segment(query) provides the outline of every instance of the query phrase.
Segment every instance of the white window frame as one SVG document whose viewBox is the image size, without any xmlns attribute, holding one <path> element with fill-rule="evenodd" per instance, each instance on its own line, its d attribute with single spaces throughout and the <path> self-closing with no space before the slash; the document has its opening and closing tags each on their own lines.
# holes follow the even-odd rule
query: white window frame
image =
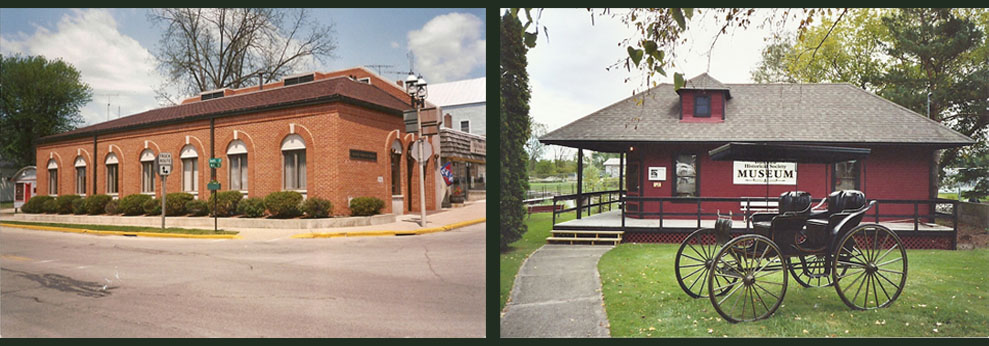
<svg viewBox="0 0 989 346">
<path fill-rule="evenodd" d="M 155 155 L 150 149 L 146 149 L 140 156 L 140 162 L 142 167 L 141 180 L 141 194 L 154 195 L 155 193 L 155 178 L 154 166 Z M 148 187 L 146 183 L 150 183 L 150 190 L 147 190 Z"/>
<path fill-rule="evenodd" d="M 119 161 L 117 157 L 114 153 L 109 153 L 105 161 L 106 177 L 105 191 L 107 195 L 115 197 L 119 195 Z M 112 166 L 114 167 L 113 174 L 109 173 L 111 172 L 110 167 Z M 111 184 L 114 189 L 113 193 L 110 190 Z M 111 181 L 111 175 L 114 177 Z"/>
<path fill-rule="evenodd" d="M 193 195 L 195 199 L 199 199 L 198 189 L 199 183 L 199 175 L 198 154 L 194 147 L 190 144 L 183 147 L 180 152 L 180 158 L 182 165 L 182 191 Z M 191 175 L 187 177 L 187 170 L 191 165 Z M 188 185 L 191 178 L 191 190 Z"/>
<path fill-rule="evenodd" d="M 306 159 L 307 159 L 306 147 L 304 139 L 299 134 L 290 134 L 284 138 L 281 145 L 282 157 L 282 191 L 296 191 L 301 193 L 305 198 L 307 191 L 307 186 L 308 182 L 306 169 L 307 165 Z M 288 162 L 290 154 L 294 160 L 291 166 L 292 172 L 294 185 L 287 183 L 290 176 L 289 171 L 290 168 Z M 302 160 L 299 159 L 301 153 Z"/>
<path fill-rule="evenodd" d="M 234 156 L 240 157 L 240 155 L 243 155 L 242 160 L 238 160 L 238 176 L 240 181 L 237 191 L 240 191 L 245 197 L 248 193 L 249 189 L 249 159 L 246 144 L 241 140 L 238 139 L 231 142 L 230 143 L 226 152 L 229 163 L 228 168 L 228 186 L 230 190 L 234 190 L 233 177 Z"/>
<path fill-rule="evenodd" d="M 471 133 L 471 127 L 470 120 L 461 120 L 460 123 L 460 128 L 461 132 L 470 133 Z M 463 131 L 463 129 L 465 122 L 467 126 L 467 131 Z"/>
<path fill-rule="evenodd" d="M 86 195 L 86 169 L 87 165 L 84 159 L 80 156 L 76 158 L 74 165 L 75 167 L 75 193 L 83 197 L 87 196 Z"/>
<path fill-rule="evenodd" d="M 49 196 L 58 196 L 58 164 L 54 159 L 50 159 L 47 166 L 49 178 L 48 185 L 49 190 L 48 193 Z"/>
</svg>

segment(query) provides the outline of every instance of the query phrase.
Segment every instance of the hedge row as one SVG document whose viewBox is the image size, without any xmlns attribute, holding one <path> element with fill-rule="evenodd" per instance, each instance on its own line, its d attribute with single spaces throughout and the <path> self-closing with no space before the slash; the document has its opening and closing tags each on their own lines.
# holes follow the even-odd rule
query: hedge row
<svg viewBox="0 0 989 346">
<path fill-rule="evenodd" d="M 223 191 L 212 195 L 208 201 L 196 200 L 192 194 L 182 192 L 166 194 L 165 200 L 167 216 L 202 216 L 215 214 L 225 217 L 237 215 L 254 218 L 268 216 L 275 218 L 291 218 L 303 215 L 308 218 L 328 218 L 332 213 L 332 204 L 327 200 L 315 196 L 304 200 L 300 193 L 293 191 L 274 192 L 263 198 L 244 198 L 240 191 Z M 143 215 L 161 215 L 161 200 L 145 194 L 133 194 L 114 201 L 111 196 L 101 194 L 83 198 L 79 195 L 49 196 L 33 196 L 21 209 L 26 213 L 88 214 L 93 215 L 106 214 L 110 215 L 121 214 L 126 216 Z M 356 197 L 350 201 L 351 216 L 369 216 L 379 214 L 385 205 L 381 199 L 370 197 Z"/>
</svg>

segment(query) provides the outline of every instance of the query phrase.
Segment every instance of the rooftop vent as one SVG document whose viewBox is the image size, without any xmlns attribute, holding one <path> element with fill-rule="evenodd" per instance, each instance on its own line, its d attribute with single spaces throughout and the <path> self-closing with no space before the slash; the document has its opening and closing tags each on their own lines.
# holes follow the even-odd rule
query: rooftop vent
<svg viewBox="0 0 989 346">
<path fill-rule="evenodd" d="M 284 86 L 288 86 L 303 83 L 310 82 L 314 80 L 314 74 L 309 74 L 305 75 L 293 77 L 283 79 L 284 83 Z"/>
<path fill-rule="evenodd" d="M 201 93 L 201 101 L 204 101 L 223 97 L 225 95 L 223 90 L 220 91 L 212 92 Z"/>
</svg>

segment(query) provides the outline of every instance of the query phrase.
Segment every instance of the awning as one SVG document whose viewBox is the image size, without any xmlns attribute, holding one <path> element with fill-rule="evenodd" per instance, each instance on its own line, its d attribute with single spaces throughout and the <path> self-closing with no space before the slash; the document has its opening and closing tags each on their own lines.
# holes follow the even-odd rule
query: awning
<svg viewBox="0 0 989 346">
<path fill-rule="evenodd" d="M 864 159 L 871 153 L 871 149 L 859 148 L 804 145 L 753 143 L 742 143 L 732 142 L 709 151 L 710 158 L 715 161 L 749 161 L 772 162 L 821 163 L 832 163 Z"/>
</svg>

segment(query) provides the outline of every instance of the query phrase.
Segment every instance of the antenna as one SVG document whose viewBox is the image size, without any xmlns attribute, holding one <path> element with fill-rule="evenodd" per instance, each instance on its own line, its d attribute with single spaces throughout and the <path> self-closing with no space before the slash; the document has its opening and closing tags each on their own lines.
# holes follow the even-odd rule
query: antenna
<svg viewBox="0 0 989 346">
<path fill-rule="evenodd" d="M 111 106 L 110 99 L 112 97 L 116 97 L 121 95 L 118 93 L 101 93 L 103 94 L 98 94 L 98 96 L 106 96 L 107 98 L 107 121 L 111 120 L 110 119 L 109 114 L 110 116 L 110 104 Z M 118 106 L 118 118 L 119 116 L 119 104 Z"/>
<path fill-rule="evenodd" d="M 414 52 L 409 51 L 407 54 L 407 56 L 409 60 L 409 71 L 414 71 L 414 63 L 415 57 L 413 53 Z"/>
<path fill-rule="evenodd" d="M 366 67 L 371 68 L 376 70 L 379 75 L 383 73 L 382 69 L 385 68 L 391 68 L 395 66 L 393 65 L 379 64 L 371 64 L 369 65 L 363 65 Z"/>
</svg>

